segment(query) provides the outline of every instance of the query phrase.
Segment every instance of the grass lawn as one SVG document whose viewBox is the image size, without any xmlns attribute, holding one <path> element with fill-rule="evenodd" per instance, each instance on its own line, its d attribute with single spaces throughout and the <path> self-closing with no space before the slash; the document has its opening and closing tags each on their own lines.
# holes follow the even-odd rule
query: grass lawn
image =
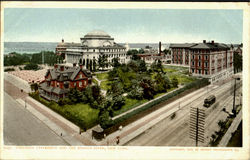
<svg viewBox="0 0 250 160">
<path fill-rule="evenodd" d="M 100 87 L 102 88 L 100 89 L 107 90 L 110 88 L 108 79 L 107 81 L 102 81 Z"/>
<path fill-rule="evenodd" d="M 70 105 L 60 106 L 56 103 L 51 103 L 47 101 L 42 98 L 40 98 L 40 102 L 41 101 L 46 104 L 47 104 L 48 107 L 60 114 L 67 119 L 71 121 L 77 125 L 87 129 L 92 127 L 98 123 L 98 115 L 99 111 L 90 107 L 88 104 L 78 103 L 79 104 Z"/>
<path fill-rule="evenodd" d="M 113 112 L 114 114 L 114 116 L 116 116 L 131 109 L 136 107 L 142 104 L 147 102 L 148 100 L 145 99 L 141 100 L 131 99 L 126 97 L 125 99 L 125 103 L 124 107 L 123 105 L 121 109 Z"/>
<path fill-rule="evenodd" d="M 104 80 L 108 79 L 108 73 L 107 72 L 105 73 L 100 73 L 96 74 L 96 77 L 100 80 Z"/>
</svg>

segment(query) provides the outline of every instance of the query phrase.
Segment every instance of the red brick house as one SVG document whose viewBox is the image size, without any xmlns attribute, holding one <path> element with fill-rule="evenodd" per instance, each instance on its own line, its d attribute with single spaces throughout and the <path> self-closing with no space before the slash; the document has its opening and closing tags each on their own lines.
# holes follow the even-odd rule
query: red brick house
<svg viewBox="0 0 250 160">
<path fill-rule="evenodd" d="M 60 65 L 55 65 L 53 69 L 49 69 L 46 74 L 45 76 L 45 80 L 39 85 L 39 95 L 44 98 L 50 101 L 53 100 L 57 102 L 60 98 L 64 98 L 67 97 L 67 94 L 71 88 L 77 88 L 78 90 L 82 90 L 87 87 L 91 83 L 92 77 L 91 72 L 85 69 L 83 69 L 82 65 L 78 66 L 75 65 L 72 67 Z"/>
</svg>

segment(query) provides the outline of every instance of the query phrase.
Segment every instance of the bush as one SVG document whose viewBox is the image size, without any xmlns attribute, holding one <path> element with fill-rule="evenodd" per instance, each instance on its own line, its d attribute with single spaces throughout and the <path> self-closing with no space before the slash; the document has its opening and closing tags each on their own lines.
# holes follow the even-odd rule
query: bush
<svg viewBox="0 0 250 160">
<path fill-rule="evenodd" d="M 39 69 L 38 65 L 33 63 L 28 63 L 30 64 L 25 65 L 24 69 L 27 70 L 38 70 Z"/>
<path fill-rule="evenodd" d="M 103 111 L 99 118 L 99 122 L 100 126 L 104 129 L 106 129 L 113 125 L 113 122 L 109 115 L 109 113 L 105 111 L 104 113 Z"/>
</svg>

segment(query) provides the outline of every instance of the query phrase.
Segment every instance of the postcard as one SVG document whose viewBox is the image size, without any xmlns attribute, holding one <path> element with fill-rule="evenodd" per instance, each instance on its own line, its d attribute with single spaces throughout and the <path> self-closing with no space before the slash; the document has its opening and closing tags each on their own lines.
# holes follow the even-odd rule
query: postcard
<svg viewBox="0 0 250 160">
<path fill-rule="evenodd" d="M 1 128 L 1 159 L 249 159 L 249 54 L 249 3 L 207 3 L 189 2 L 181 3 L 159 2 L 45 2 L 1 2 Z"/>
</svg>

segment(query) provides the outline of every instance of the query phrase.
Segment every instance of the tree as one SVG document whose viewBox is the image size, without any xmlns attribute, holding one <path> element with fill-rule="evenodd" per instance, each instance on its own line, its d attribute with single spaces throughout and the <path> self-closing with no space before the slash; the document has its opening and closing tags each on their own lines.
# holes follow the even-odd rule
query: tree
<svg viewBox="0 0 250 160">
<path fill-rule="evenodd" d="M 36 91 L 35 92 L 38 90 L 39 86 L 37 83 L 32 83 L 30 86 L 32 91 Z"/>
<path fill-rule="evenodd" d="M 106 111 L 102 112 L 102 113 L 99 117 L 99 123 L 102 128 L 105 129 L 110 128 L 108 127 L 112 126 L 113 122 L 109 115 L 109 112 Z"/>
<path fill-rule="evenodd" d="M 154 60 L 156 61 L 152 63 L 150 67 L 152 71 L 157 72 L 159 72 L 164 73 L 163 68 L 163 66 L 161 60 Z"/>
<path fill-rule="evenodd" d="M 81 93 L 78 89 L 74 88 L 71 88 L 68 94 L 68 97 L 70 97 L 71 102 L 75 104 L 76 103 L 82 102 L 82 95 L 83 97 L 82 93 L 82 91 Z"/>
<path fill-rule="evenodd" d="M 121 63 L 119 62 L 119 58 L 117 57 L 112 59 L 112 64 L 111 65 L 115 68 L 119 67 L 120 65 L 121 67 Z"/>
<path fill-rule="evenodd" d="M 134 55 L 138 54 L 138 51 L 134 49 L 132 50 L 127 51 L 127 55 Z"/>
<path fill-rule="evenodd" d="M 118 82 L 116 81 L 112 83 L 111 82 L 111 87 L 112 88 L 108 89 L 107 94 L 110 95 L 115 96 L 113 97 L 121 95 L 124 91 L 123 92 L 123 87 L 121 83 L 122 82 Z"/>
<path fill-rule="evenodd" d="M 4 58 L 4 66 L 12 66 L 21 65 L 25 63 L 29 63 L 30 61 L 30 55 L 26 54 L 19 54 L 15 52 L 11 52 L 13 53 L 9 53 L 9 55 L 5 55 Z"/>
<path fill-rule="evenodd" d="M 143 54 L 145 52 L 141 47 L 138 52 L 139 54 Z"/>
<path fill-rule="evenodd" d="M 100 55 L 98 59 L 99 70 L 100 68 L 103 69 L 106 67 L 107 67 L 108 63 L 107 56 L 103 55 Z"/>
<path fill-rule="evenodd" d="M 178 88 L 178 83 L 179 83 L 177 78 L 175 76 L 172 80 L 172 83 L 173 87 Z"/>
<path fill-rule="evenodd" d="M 167 90 L 167 84 L 162 74 L 158 73 L 157 74 L 154 79 L 156 80 L 154 80 L 155 86 L 155 91 L 159 93 L 164 92 Z"/>
<path fill-rule="evenodd" d="M 121 109 L 121 108 L 125 103 L 125 98 L 121 95 L 117 95 L 119 96 L 115 96 L 111 99 L 113 100 L 112 109 L 117 110 Z"/>
<path fill-rule="evenodd" d="M 131 90 L 128 94 L 128 97 L 132 99 L 136 99 L 140 100 L 143 99 L 143 89 L 140 85 L 141 82 L 138 80 L 131 80 L 132 82 Z"/>
<path fill-rule="evenodd" d="M 236 53 L 234 53 L 233 60 L 234 69 L 234 73 L 236 73 L 240 71 L 242 71 L 242 56 Z"/>
<path fill-rule="evenodd" d="M 139 72 L 146 72 L 147 71 L 147 67 L 146 64 L 144 60 L 140 60 L 138 61 L 139 63 L 139 69 L 138 67 Z"/>
<path fill-rule="evenodd" d="M 27 70 L 38 70 L 38 68 L 39 68 L 37 64 L 32 63 L 28 63 L 30 64 L 25 65 L 24 69 Z"/>
<path fill-rule="evenodd" d="M 152 81 L 150 78 L 145 78 L 141 81 L 140 85 L 143 89 L 143 97 L 146 99 L 152 99 L 155 93 L 155 89 Z"/>
</svg>

